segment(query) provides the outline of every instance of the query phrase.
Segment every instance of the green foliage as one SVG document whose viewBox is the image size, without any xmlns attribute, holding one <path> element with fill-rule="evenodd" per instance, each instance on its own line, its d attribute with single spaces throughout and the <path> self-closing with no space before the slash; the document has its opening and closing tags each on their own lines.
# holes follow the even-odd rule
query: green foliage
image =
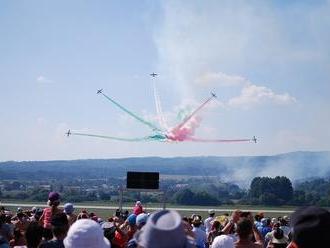
<svg viewBox="0 0 330 248">
<path fill-rule="evenodd" d="M 253 179 L 250 185 L 249 196 L 251 200 L 251 203 L 255 203 L 269 205 L 282 205 L 288 203 L 293 197 L 293 189 L 291 181 L 286 177 L 282 176 L 278 176 L 274 178 L 266 177 L 257 177 Z"/>
<path fill-rule="evenodd" d="M 292 204 L 299 205 L 317 205 L 325 207 L 330 206 L 330 180 L 328 179 L 313 179 L 315 180 L 311 180 L 300 183 L 296 185 L 296 189 L 294 193 L 294 198 L 293 196 Z"/>
<path fill-rule="evenodd" d="M 186 188 L 181 190 L 174 194 L 172 201 L 178 204 L 187 205 L 217 205 L 222 203 L 215 197 L 213 196 L 204 191 L 193 193 L 190 189 Z"/>
</svg>

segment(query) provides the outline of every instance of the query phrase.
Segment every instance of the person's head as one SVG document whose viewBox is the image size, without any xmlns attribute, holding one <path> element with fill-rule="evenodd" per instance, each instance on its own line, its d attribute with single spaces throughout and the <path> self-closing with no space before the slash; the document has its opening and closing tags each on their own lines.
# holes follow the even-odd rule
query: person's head
<svg viewBox="0 0 330 248">
<path fill-rule="evenodd" d="M 2 213 L 0 215 L 0 226 L 5 223 L 6 217 L 6 215 Z"/>
<path fill-rule="evenodd" d="M 25 232 L 25 238 L 27 243 L 27 247 L 30 248 L 37 248 L 39 245 L 41 241 L 43 233 L 43 228 L 36 222 L 30 222 Z"/>
<path fill-rule="evenodd" d="M 307 248 L 320 247 L 328 247 L 330 244 L 330 212 L 325 209 L 313 206 L 305 207 L 299 209 L 294 212 L 291 219 L 292 235 L 292 243 L 290 243 L 289 247 Z"/>
<path fill-rule="evenodd" d="M 64 246 L 67 248 L 109 248 L 110 246 L 109 240 L 106 238 L 104 236 L 103 230 L 99 224 L 94 221 L 90 219 L 82 219 L 76 221 L 71 227 L 68 232 L 66 237 L 64 240 Z"/>
<path fill-rule="evenodd" d="M 63 212 L 68 215 L 71 215 L 74 211 L 74 207 L 72 203 L 66 203 L 64 206 Z"/>
<path fill-rule="evenodd" d="M 218 221 L 214 221 L 212 225 L 211 230 L 219 230 L 221 227 L 221 223 Z"/>
<path fill-rule="evenodd" d="M 134 214 L 130 214 L 127 218 L 125 222 L 127 223 L 129 227 L 135 229 L 136 227 L 136 220 L 137 216 Z"/>
<path fill-rule="evenodd" d="M 214 217 L 215 215 L 215 210 L 211 209 L 207 211 L 209 212 L 208 213 L 210 217 Z"/>
<path fill-rule="evenodd" d="M 202 223 L 202 221 L 201 216 L 197 215 L 196 215 L 193 217 L 192 224 L 194 227 L 199 227 Z"/>
<path fill-rule="evenodd" d="M 147 247 L 160 248 L 187 248 L 194 247 L 185 234 L 180 215 L 178 212 L 171 210 L 163 210 L 152 213 L 148 218 L 147 222 L 143 228 L 135 234 L 135 238 L 138 245 L 138 247 L 142 247 L 149 248 Z"/>
<path fill-rule="evenodd" d="M 260 222 L 261 220 L 261 216 L 258 214 L 257 213 L 254 217 L 255 221 Z"/>
<path fill-rule="evenodd" d="M 14 238 L 16 241 L 22 238 L 23 237 L 22 233 L 19 228 L 14 228 L 13 234 L 14 236 Z"/>
<path fill-rule="evenodd" d="M 136 225 L 138 229 L 140 229 L 146 224 L 148 217 L 149 216 L 145 213 L 143 213 L 139 214 L 136 218 Z"/>
<path fill-rule="evenodd" d="M 215 238 L 212 244 L 212 248 L 234 248 L 234 242 L 232 238 L 230 236 L 226 235 L 220 235 Z"/>
<path fill-rule="evenodd" d="M 79 213 L 77 217 L 78 221 L 80 219 L 88 219 L 89 217 L 87 213 L 82 211 L 82 212 Z"/>
<path fill-rule="evenodd" d="M 261 221 L 262 226 L 265 227 L 269 225 L 268 223 L 270 223 L 270 222 L 268 218 L 262 218 Z"/>
<path fill-rule="evenodd" d="M 35 220 L 37 220 L 38 221 L 42 215 L 43 214 L 43 210 L 41 208 L 37 208 L 36 212 L 34 216 Z"/>
<path fill-rule="evenodd" d="M 20 220 L 22 220 L 25 216 L 26 215 L 22 212 L 18 212 L 17 214 L 17 218 Z"/>
<path fill-rule="evenodd" d="M 251 222 L 248 218 L 240 218 L 238 222 L 237 223 L 237 227 L 236 231 L 240 239 L 248 239 L 252 233 L 252 228 L 253 224 Z"/>
<path fill-rule="evenodd" d="M 54 215 L 51 220 L 52 230 L 53 235 L 58 239 L 63 239 L 66 235 L 67 232 L 69 228 L 69 225 L 67 217 L 65 213 L 58 213 Z"/>
<path fill-rule="evenodd" d="M 50 192 L 48 196 L 48 202 L 47 202 L 49 206 L 53 207 L 57 207 L 60 203 L 60 197 L 59 193 L 55 192 Z"/>
<path fill-rule="evenodd" d="M 281 225 L 284 226 L 288 225 L 290 220 L 288 216 L 283 216 L 280 220 Z"/>
</svg>

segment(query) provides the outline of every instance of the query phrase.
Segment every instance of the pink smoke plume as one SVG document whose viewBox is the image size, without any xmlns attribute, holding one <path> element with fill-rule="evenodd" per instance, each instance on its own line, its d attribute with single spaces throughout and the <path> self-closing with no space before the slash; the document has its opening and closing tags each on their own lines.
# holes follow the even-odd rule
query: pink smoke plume
<svg viewBox="0 0 330 248">
<path fill-rule="evenodd" d="M 198 116 L 194 116 L 190 118 L 188 122 L 186 122 L 182 127 L 181 125 L 172 129 L 167 135 L 167 137 L 169 140 L 176 141 L 181 141 L 190 140 L 191 137 L 195 134 L 195 130 L 200 126 L 200 121 L 201 123 L 202 118 Z"/>
</svg>

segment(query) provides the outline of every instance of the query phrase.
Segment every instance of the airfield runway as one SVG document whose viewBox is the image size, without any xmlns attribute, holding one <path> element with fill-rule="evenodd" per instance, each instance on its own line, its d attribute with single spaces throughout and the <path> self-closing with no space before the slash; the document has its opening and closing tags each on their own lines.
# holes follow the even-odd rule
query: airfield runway
<svg viewBox="0 0 330 248">
<path fill-rule="evenodd" d="M 294 212 L 293 210 L 273 209 L 255 209 L 249 208 L 247 209 L 239 209 L 242 211 L 256 212 L 271 213 L 278 213 L 289 214 Z M 82 205 L 76 204 L 78 205 L 74 205 L 76 209 L 95 209 L 114 210 L 118 209 L 118 206 L 111 206 L 89 205 Z M 0 203 L 1 206 L 14 207 L 21 207 L 26 208 L 39 207 L 43 208 L 48 206 L 45 204 L 28 204 L 10 203 Z M 177 207 L 166 207 L 166 209 L 173 210 L 181 211 L 198 212 L 207 212 L 211 207 L 199 208 L 189 208 L 183 207 L 185 208 Z M 212 207 L 216 212 L 231 212 L 237 209 L 238 208 L 216 208 Z M 163 209 L 160 207 L 145 207 L 146 210 L 151 210 L 153 211 Z M 129 209 L 133 207 L 131 207 L 123 206 L 123 209 Z"/>
</svg>

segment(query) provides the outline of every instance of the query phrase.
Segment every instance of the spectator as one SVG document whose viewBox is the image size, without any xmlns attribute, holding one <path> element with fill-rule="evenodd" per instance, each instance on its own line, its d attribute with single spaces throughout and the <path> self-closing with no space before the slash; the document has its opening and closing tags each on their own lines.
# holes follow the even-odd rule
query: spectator
<svg viewBox="0 0 330 248">
<path fill-rule="evenodd" d="M 38 248 L 40 243 L 42 239 L 43 232 L 43 228 L 36 222 L 30 222 L 28 226 L 27 227 L 25 234 L 25 238 L 27 243 L 27 247 L 30 248 Z"/>
<path fill-rule="evenodd" d="M 260 212 L 256 214 L 254 218 L 255 219 L 254 223 L 257 228 L 259 229 L 259 227 L 262 227 L 261 219 L 264 218 L 264 213 Z"/>
<path fill-rule="evenodd" d="M 288 237 L 284 235 L 284 233 L 282 229 L 280 229 L 280 224 L 278 223 L 276 223 L 273 228 L 273 231 L 265 235 L 267 236 L 265 237 L 267 248 L 286 248 L 288 244 Z"/>
<path fill-rule="evenodd" d="M 121 248 L 127 247 L 126 246 L 127 244 L 130 239 L 132 239 L 137 229 L 136 226 L 136 215 L 134 214 L 130 214 L 132 215 L 129 215 L 126 221 L 116 230 L 115 235 L 113 242 L 115 245 Z"/>
<path fill-rule="evenodd" d="M 211 230 L 213 222 L 215 218 L 215 211 L 213 209 L 209 209 L 211 210 L 208 210 L 209 217 L 205 219 L 204 223 L 206 234 L 208 235 Z"/>
<path fill-rule="evenodd" d="M 272 228 L 270 227 L 271 221 L 269 218 L 262 218 L 261 221 L 261 226 L 258 227 L 260 228 L 257 228 L 263 237 L 263 239 L 266 235 L 268 233 L 272 231 Z"/>
<path fill-rule="evenodd" d="M 146 223 L 148 218 L 148 214 L 144 213 L 139 214 L 136 218 L 136 225 L 138 230 L 140 230 Z"/>
<path fill-rule="evenodd" d="M 253 220 L 252 216 L 248 218 L 244 217 L 240 218 L 238 222 L 237 221 L 237 226 L 238 242 L 237 240 L 234 244 L 236 248 L 263 248 L 263 239 L 257 228 L 253 224 Z M 251 239 L 251 234 L 253 234 L 256 241 L 254 243 Z"/>
<path fill-rule="evenodd" d="M 282 216 L 284 217 L 280 219 L 280 227 L 283 231 L 285 236 L 289 236 L 289 234 L 291 230 L 289 226 L 289 220 L 288 216 Z"/>
<path fill-rule="evenodd" d="M 143 213 L 143 209 L 142 204 L 140 201 L 137 201 L 133 209 L 133 214 L 137 215 L 136 216 L 142 213 Z"/>
<path fill-rule="evenodd" d="M 143 213 L 139 214 L 136 218 L 136 224 L 137 230 L 141 230 L 144 225 L 146 224 L 148 217 L 149 216 L 145 213 Z M 135 248 L 139 247 L 137 245 L 136 239 L 134 237 L 130 239 L 127 245 L 127 248 Z"/>
<path fill-rule="evenodd" d="M 26 247 L 25 244 L 26 246 L 26 241 L 23 234 L 22 233 L 19 228 L 15 228 L 14 231 L 14 237 L 10 242 L 10 247 L 17 248 L 21 248 Z"/>
<path fill-rule="evenodd" d="M 6 218 L 5 214 L 0 214 L 0 241 L 3 245 L 4 247 L 6 243 L 7 244 L 9 245 L 9 241 L 12 239 L 13 235 L 13 233 L 11 231 L 11 226 L 6 223 L 5 222 Z"/>
<path fill-rule="evenodd" d="M 185 234 L 190 237 L 193 238 L 194 238 L 195 235 L 194 234 L 192 231 L 193 228 L 189 220 L 189 218 L 185 217 L 183 217 L 182 220 L 182 225 L 184 229 Z"/>
<path fill-rule="evenodd" d="M 70 228 L 65 239 L 64 240 L 64 244 L 65 248 L 110 248 L 111 245 L 107 238 L 104 237 L 102 229 L 99 224 L 94 221 L 90 219 L 80 219 L 75 222 Z"/>
<path fill-rule="evenodd" d="M 78 215 L 74 214 L 74 207 L 72 203 L 66 203 L 64 206 L 63 212 L 66 214 L 68 221 L 69 226 L 70 226 L 77 220 L 77 216 Z"/>
<path fill-rule="evenodd" d="M 77 220 L 82 219 L 88 219 L 89 217 L 89 216 L 86 210 L 83 210 L 78 214 L 77 219 Z"/>
<path fill-rule="evenodd" d="M 23 233 L 24 233 L 29 223 L 27 219 L 27 216 L 22 212 L 24 211 L 19 211 L 18 213 L 17 211 L 16 219 L 17 219 L 14 224 L 15 226 L 15 228 L 17 228 Z"/>
<path fill-rule="evenodd" d="M 235 226 L 239 220 L 241 213 L 241 211 L 240 210 L 236 210 L 232 212 L 231 219 L 230 219 L 222 230 L 223 233 L 229 236 L 233 239 L 234 243 L 238 240 L 237 236 L 235 232 Z"/>
<path fill-rule="evenodd" d="M 52 216 L 63 211 L 58 208 L 58 207 L 60 203 L 60 195 L 56 192 L 50 192 L 49 194 L 47 203 L 49 207 L 44 209 L 42 216 L 41 216 L 39 221 L 42 225 L 44 229 L 44 238 L 47 240 L 49 240 L 53 238 L 51 228 L 51 224 Z"/>
<path fill-rule="evenodd" d="M 113 244 L 113 238 L 114 240 L 116 230 L 117 228 L 114 223 L 113 218 L 109 218 L 108 221 L 102 223 L 101 228 L 102 228 L 104 232 L 104 236 L 108 239 L 111 244 Z M 113 245 L 111 246 L 114 247 Z"/>
<path fill-rule="evenodd" d="M 206 233 L 203 229 L 202 231 L 201 227 L 202 221 L 200 216 L 196 215 L 195 215 L 192 221 L 193 228 L 192 231 L 194 233 L 196 246 L 198 248 L 206 248 L 208 245 Z"/>
<path fill-rule="evenodd" d="M 215 238 L 212 244 L 211 248 L 234 248 L 234 242 L 232 238 L 230 236 L 226 235 L 220 235 Z"/>
<path fill-rule="evenodd" d="M 222 227 L 219 221 L 215 220 L 212 225 L 211 231 L 209 233 L 207 237 L 207 239 L 210 246 L 215 238 L 216 237 L 222 234 L 223 234 L 222 229 Z"/>
<path fill-rule="evenodd" d="M 188 238 L 185 234 L 182 224 L 181 218 L 179 214 L 175 211 L 171 210 L 164 210 L 153 213 L 149 216 L 146 224 L 140 231 L 135 234 L 135 237 L 139 247 L 148 248 L 190 248 L 194 247 L 192 239 Z"/>
<path fill-rule="evenodd" d="M 313 206 L 308 207 L 300 208 L 293 213 L 291 220 L 291 225 L 293 229 L 292 237 L 292 241 L 287 248 L 305 248 L 326 247 L 330 247 L 330 212 L 325 209 Z"/>
<path fill-rule="evenodd" d="M 67 234 L 69 227 L 69 225 L 67 217 L 65 213 L 58 213 L 53 216 L 51 221 L 52 229 L 53 239 L 46 242 L 41 245 L 40 244 L 40 248 L 64 248 L 64 246 L 63 241 Z"/>
</svg>

